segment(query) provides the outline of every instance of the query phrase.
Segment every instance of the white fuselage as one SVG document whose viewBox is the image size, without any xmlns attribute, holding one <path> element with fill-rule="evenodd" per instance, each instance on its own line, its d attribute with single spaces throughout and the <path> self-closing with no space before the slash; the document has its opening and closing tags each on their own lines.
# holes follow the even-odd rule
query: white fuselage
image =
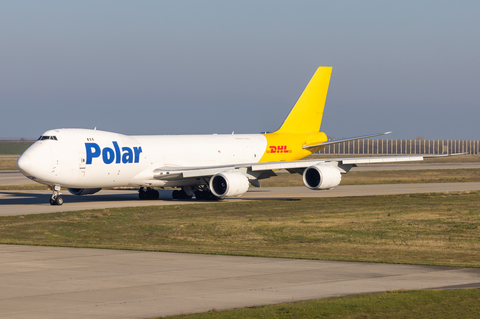
<svg viewBox="0 0 480 319">
<path fill-rule="evenodd" d="M 36 141 L 18 160 L 18 165 L 23 174 L 37 182 L 49 185 L 58 185 L 71 188 L 94 188 L 122 186 L 144 186 L 148 187 L 179 186 L 195 184 L 195 181 L 184 179 L 180 181 L 161 180 L 154 178 L 153 170 L 165 168 L 172 169 L 176 167 L 200 167 L 239 164 L 246 163 L 257 163 L 263 157 L 267 144 L 266 137 L 260 134 L 236 135 L 198 135 L 130 136 L 97 130 L 75 129 L 59 129 L 45 132 L 40 140 Z"/>
</svg>

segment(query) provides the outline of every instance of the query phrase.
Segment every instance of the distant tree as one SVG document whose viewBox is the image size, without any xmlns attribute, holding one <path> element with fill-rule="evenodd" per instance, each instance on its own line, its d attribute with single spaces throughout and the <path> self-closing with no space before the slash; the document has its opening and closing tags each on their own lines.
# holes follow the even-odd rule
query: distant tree
<svg viewBox="0 0 480 319">
<path fill-rule="evenodd" d="M 416 139 L 417 140 L 425 140 L 425 138 L 421 136 L 417 136 Z"/>
</svg>

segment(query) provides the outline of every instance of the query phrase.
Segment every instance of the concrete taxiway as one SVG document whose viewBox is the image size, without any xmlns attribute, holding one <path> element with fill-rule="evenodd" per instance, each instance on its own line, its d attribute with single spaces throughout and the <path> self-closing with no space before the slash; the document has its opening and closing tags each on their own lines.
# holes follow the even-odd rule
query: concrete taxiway
<svg viewBox="0 0 480 319">
<path fill-rule="evenodd" d="M 17 215 L 71 211 L 125 207 L 155 206 L 200 203 L 213 203 L 209 201 L 188 200 L 184 201 L 171 200 L 171 190 L 160 190 L 162 200 L 139 200 L 137 190 L 105 190 L 93 195 L 83 196 L 70 195 L 67 190 L 63 195 L 65 203 L 61 206 L 53 206 L 48 203 L 52 191 L 0 191 L 0 216 Z M 471 182 L 467 183 L 436 183 L 414 184 L 383 184 L 379 185 L 339 186 L 329 191 L 312 191 L 303 186 L 295 187 L 269 187 L 251 188 L 247 193 L 238 198 L 225 200 L 222 202 L 230 202 L 246 200 L 263 200 L 305 198 L 337 197 L 356 196 L 379 195 L 441 192 L 458 191 L 467 191 L 480 190 L 480 182 Z"/>
<path fill-rule="evenodd" d="M 401 289 L 480 287 L 480 269 L 344 262 L 283 259 L 129 251 L 0 245 L 0 317 L 6 319 L 36 318 L 147 318 L 177 314 L 209 311 L 251 306 Z"/>
</svg>

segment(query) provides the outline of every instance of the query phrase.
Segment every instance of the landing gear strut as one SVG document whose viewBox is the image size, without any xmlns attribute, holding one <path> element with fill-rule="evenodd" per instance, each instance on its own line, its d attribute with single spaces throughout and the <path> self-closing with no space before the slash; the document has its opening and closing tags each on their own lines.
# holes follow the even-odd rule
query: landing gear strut
<svg viewBox="0 0 480 319">
<path fill-rule="evenodd" d="M 139 198 L 142 200 L 155 200 L 159 198 L 159 192 L 156 190 L 149 187 L 148 186 L 145 190 L 143 186 L 139 190 Z"/>
<path fill-rule="evenodd" d="M 61 187 L 57 185 L 56 184 L 53 188 L 53 193 L 50 199 L 50 204 L 53 205 L 62 205 L 64 202 L 60 192 Z"/>
<path fill-rule="evenodd" d="M 187 199 L 192 199 L 192 198 L 194 194 L 190 186 L 183 186 L 181 190 L 174 190 L 172 194 L 172 198 L 175 199 L 180 199 L 182 200 Z"/>
</svg>

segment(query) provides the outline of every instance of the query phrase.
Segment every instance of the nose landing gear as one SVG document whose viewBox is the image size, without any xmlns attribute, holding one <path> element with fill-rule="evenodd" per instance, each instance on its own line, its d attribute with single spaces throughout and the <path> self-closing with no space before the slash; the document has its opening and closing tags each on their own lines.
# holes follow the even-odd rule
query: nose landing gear
<svg viewBox="0 0 480 319">
<path fill-rule="evenodd" d="M 53 188 L 53 193 L 50 199 L 50 204 L 53 205 L 61 205 L 64 203 L 62 195 L 60 192 L 61 187 L 57 185 L 56 184 Z"/>
</svg>

